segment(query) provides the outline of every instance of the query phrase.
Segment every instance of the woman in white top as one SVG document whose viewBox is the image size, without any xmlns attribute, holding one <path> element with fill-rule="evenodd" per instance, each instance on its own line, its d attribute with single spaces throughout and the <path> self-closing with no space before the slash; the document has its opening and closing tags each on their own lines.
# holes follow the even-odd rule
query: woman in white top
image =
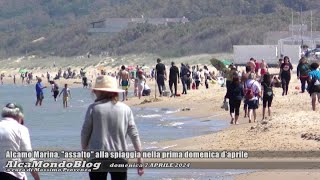
<svg viewBox="0 0 320 180">
<path fill-rule="evenodd" d="M 143 72 L 144 71 L 140 70 L 139 69 L 137 78 L 138 82 L 137 81 L 138 85 L 138 95 L 139 99 L 141 98 L 144 88 L 144 87 L 146 83 L 146 79 L 144 75 L 143 76 Z"/>
</svg>

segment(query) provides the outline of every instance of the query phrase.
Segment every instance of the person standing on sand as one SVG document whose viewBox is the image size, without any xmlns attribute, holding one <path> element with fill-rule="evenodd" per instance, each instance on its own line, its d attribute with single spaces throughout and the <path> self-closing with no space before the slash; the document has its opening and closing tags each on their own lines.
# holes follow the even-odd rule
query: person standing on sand
<svg viewBox="0 0 320 180">
<path fill-rule="evenodd" d="M 187 88 L 188 72 L 189 70 L 188 69 L 182 62 L 181 65 L 180 76 L 183 88 L 183 90 L 182 94 L 187 94 Z"/>
<path fill-rule="evenodd" d="M 256 109 L 258 109 L 259 103 L 259 97 L 261 97 L 261 87 L 259 82 L 257 80 L 256 82 L 256 77 L 255 73 L 250 73 L 248 79 L 245 84 L 245 95 L 248 106 L 249 112 L 248 111 L 249 117 L 249 123 L 251 123 L 252 117 L 252 113 L 254 117 L 254 122 L 256 122 Z"/>
<path fill-rule="evenodd" d="M 171 97 L 176 97 L 177 93 L 177 84 L 180 83 L 179 69 L 178 68 L 173 61 L 171 64 L 171 66 L 169 74 L 169 86 L 171 93 Z M 173 91 L 172 86 L 174 85 L 174 90 L 175 90 L 173 94 Z"/>
<path fill-rule="evenodd" d="M 265 111 L 268 104 L 268 116 L 271 117 L 271 106 L 273 99 L 274 95 L 273 90 L 273 84 L 271 79 L 272 79 L 270 74 L 268 73 L 263 76 L 262 88 L 263 100 L 263 109 L 262 120 L 266 119 L 265 118 Z"/>
<path fill-rule="evenodd" d="M 142 70 L 138 70 L 138 74 L 137 79 L 138 83 L 137 81 L 138 87 L 138 96 L 140 100 L 141 97 L 146 83 L 146 79 L 144 75 L 143 76 L 143 72 Z"/>
<path fill-rule="evenodd" d="M 155 77 L 156 81 L 158 85 L 158 88 L 159 92 L 161 98 L 162 95 L 162 91 L 166 90 L 165 89 L 165 81 L 167 78 L 167 74 L 165 65 L 162 63 L 160 58 L 157 59 L 157 64 L 155 70 L 156 70 Z"/>
<path fill-rule="evenodd" d="M 20 75 L 22 82 L 22 86 L 24 84 L 24 80 L 25 76 L 24 78 L 24 73 L 21 73 Z"/>
<path fill-rule="evenodd" d="M 26 179 L 27 177 L 25 172 L 10 171 L 6 171 L 5 165 L 6 165 L 8 161 L 18 162 L 31 163 L 35 159 L 27 158 L 5 158 L 4 154 L 8 151 L 19 152 L 28 152 L 32 151 L 30 136 L 28 128 L 23 125 L 24 117 L 23 110 L 21 106 L 13 103 L 8 103 L 2 110 L 2 120 L 0 120 L 0 141 L 1 139 L 0 147 L 0 151 L 2 155 L 0 157 L 0 180 L 17 180 Z M 35 171 L 31 171 L 32 177 L 33 175 L 34 180 L 40 180 L 39 174 Z"/>
<path fill-rule="evenodd" d="M 310 66 L 311 70 L 312 71 L 308 73 L 308 90 L 310 95 L 312 99 L 312 110 L 315 111 L 316 109 L 316 101 L 318 97 L 318 101 L 320 104 L 320 71 L 318 70 L 319 66 L 319 64 L 317 63 L 312 63 Z"/>
<path fill-rule="evenodd" d="M 41 81 L 42 83 L 42 79 L 40 78 L 38 78 L 38 83 L 37 81 L 35 88 L 36 86 L 36 94 L 37 100 L 35 105 L 38 106 L 38 105 L 41 106 L 42 104 L 43 98 L 44 100 L 43 89 L 47 88 L 47 86 L 42 86 Z"/>
<path fill-rule="evenodd" d="M 291 71 L 293 68 L 292 64 L 289 62 L 289 58 L 290 57 L 286 56 L 284 58 L 284 63 L 281 65 L 280 70 L 280 74 L 282 85 L 283 91 L 282 96 L 287 95 L 288 93 L 289 84 L 291 79 Z"/>
<path fill-rule="evenodd" d="M 235 73 L 233 77 L 233 81 L 232 82 L 229 86 L 227 90 L 227 92 L 224 100 L 225 102 L 227 97 L 229 100 L 230 112 L 231 120 L 230 124 L 238 124 L 239 114 L 241 102 L 244 96 L 244 92 L 243 87 L 240 81 L 240 79 L 237 73 Z"/>
<path fill-rule="evenodd" d="M 306 57 L 302 57 L 299 62 L 298 66 L 297 67 L 297 78 L 300 80 L 301 84 L 301 93 L 304 93 L 306 88 L 306 83 L 308 80 L 308 74 L 310 71 L 310 67 L 305 58 Z"/>
<path fill-rule="evenodd" d="M 128 100 L 128 91 L 130 84 L 129 72 L 126 69 L 124 65 L 123 66 L 122 64 L 121 69 L 119 72 L 119 86 L 121 86 L 124 91 L 125 89 L 125 92 L 123 94 L 123 101 Z"/>
<path fill-rule="evenodd" d="M 13 79 L 14 84 L 16 84 L 16 74 L 15 76 L 14 74 Z"/>
<path fill-rule="evenodd" d="M 256 66 L 255 61 L 255 59 L 254 58 L 250 58 L 249 62 L 247 62 L 246 66 L 250 66 L 251 68 L 251 72 L 255 73 Z"/>
<path fill-rule="evenodd" d="M 83 151 L 94 151 L 119 152 L 124 152 L 128 151 L 128 145 L 126 137 L 130 137 L 131 141 L 136 152 L 141 152 L 142 150 L 138 130 L 136 126 L 131 108 L 125 104 L 118 101 L 118 94 L 125 91 L 117 88 L 117 82 L 115 78 L 108 76 L 99 76 L 96 80 L 95 87 L 93 88 L 93 92 L 96 96 L 95 102 L 88 107 L 85 117 L 81 132 L 81 145 Z M 122 158 L 114 159 L 109 158 L 107 159 L 92 159 L 92 162 L 98 162 L 102 163 L 103 167 L 107 168 L 108 172 L 89 172 L 89 176 L 91 180 L 106 179 L 109 172 L 111 175 L 111 180 L 127 180 L 127 168 L 119 168 L 115 169 L 109 168 L 111 163 L 120 163 L 124 165 L 128 163 L 126 159 L 120 159 Z M 138 175 L 144 175 L 144 168 L 138 168 Z M 142 158 L 138 157 L 137 162 L 138 164 L 142 164 Z"/>
<path fill-rule="evenodd" d="M 70 89 L 69 89 L 67 84 L 65 84 L 65 86 L 61 91 L 59 95 L 60 98 L 61 94 L 63 94 L 63 107 L 66 108 L 68 107 L 68 102 L 70 97 L 71 99 L 71 93 Z"/>
<path fill-rule="evenodd" d="M 255 66 L 255 72 L 257 76 L 259 74 L 260 64 L 256 59 L 254 60 Z"/>
</svg>

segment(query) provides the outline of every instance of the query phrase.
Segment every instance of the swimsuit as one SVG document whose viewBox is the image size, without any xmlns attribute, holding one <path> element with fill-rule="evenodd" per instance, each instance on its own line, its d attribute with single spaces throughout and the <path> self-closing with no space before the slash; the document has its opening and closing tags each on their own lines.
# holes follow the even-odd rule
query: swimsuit
<svg viewBox="0 0 320 180">
<path fill-rule="evenodd" d="M 121 85 L 123 90 L 128 90 L 129 84 L 128 80 L 122 80 Z"/>
</svg>

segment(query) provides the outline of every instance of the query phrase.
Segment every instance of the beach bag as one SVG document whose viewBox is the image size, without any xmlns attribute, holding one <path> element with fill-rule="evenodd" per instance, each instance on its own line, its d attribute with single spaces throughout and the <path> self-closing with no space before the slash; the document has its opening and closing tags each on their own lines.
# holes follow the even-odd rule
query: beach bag
<svg viewBox="0 0 320 180">
<path fill-rule="evenodd" d="M 224 108 L 226 112 L 227 111 L 229 110 L 228 102 L 226 101 L 224 101 L 221 107 L 223 110 Z"/>
<path fill-rule="evenodd" d="M 193 91 L 195 88 L 196 90 L 196 85 L 193 81 L 192 86 Z"/>
<path fill-rule="evenodd" d="M 254 93 L 252 89 L 252 87 L 255 81 L 251 84 L 251 86 L 246 88 L 245 91 L 245 96 L 246 100 L 249 100 L 253 98 L 254 97 Z"/>
</svg>

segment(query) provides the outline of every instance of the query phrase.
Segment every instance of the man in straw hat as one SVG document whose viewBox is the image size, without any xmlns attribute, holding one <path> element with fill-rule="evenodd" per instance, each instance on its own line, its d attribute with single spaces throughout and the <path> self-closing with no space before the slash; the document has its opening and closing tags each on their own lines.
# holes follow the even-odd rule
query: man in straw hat
<svg viewBox="0 0 320 180">
<path fill-rule="evenodd" d="M 9 162 L 13 162 L 17 161 L 23 163 L 27 163 L 32 162 L 33 159 L 29 158 L 5 158 L 4 154 L 9 151 L 17 152 L 26 151 L 30 151 L 32 150 L 30 137 L 29 133 L 28 128 L 23 125 L 23 120 L 24 116 L 23 114 L 23 110 L 21 106 L 13 103 L 8 103 L 2 110 L 2 120 L 0 120 L 0 151 L 2 155 L 0 157 L 0 179 L 9 180 L 19 180 L 27 178 L 25 172 L 7 171 L 5 167 L 11 166 Z M 31 173 L 35 180 L 39 180 L 40 178 L 37 172 L 33 171 Z"/>
<path fill-rule="evenodd" d="M 81 133 L 81 142 L 83 150 L 104 151 L 111 152 L 128 151 L 128 145 L 126 139 L 127 135 L 129 136 L 136 152 L 141 152 L 141 145 L 138 130 L 135 123 L 133 113 L 129 106 L 123 103 L 118 101 L 118 94 L 124 92 L 124 90 L 118 89 L 116 79 L 110 76 L 98 76 L 92 92 L 97 96 L 95 102 L 88 107 Z M 113 180 L 123 180 L 127 179 L 127 168 L 114 169 L 110 168 L 110 164 L 115 163 L 127 164 L 127 159 L 112 159 L 108 158 L 106 159 L 93 159 L 92 162 L 101 162 L 103 167 L 108 168 L 101 172 L 89 172 L 90 179 L 106 179 L 109 172 Z M 138 168 L 138 174 L 141 176 L 144 172 L 143 168 Z M 142 164 L 142 158 L 138 158 L 138 164 Z"/>
</svg>

